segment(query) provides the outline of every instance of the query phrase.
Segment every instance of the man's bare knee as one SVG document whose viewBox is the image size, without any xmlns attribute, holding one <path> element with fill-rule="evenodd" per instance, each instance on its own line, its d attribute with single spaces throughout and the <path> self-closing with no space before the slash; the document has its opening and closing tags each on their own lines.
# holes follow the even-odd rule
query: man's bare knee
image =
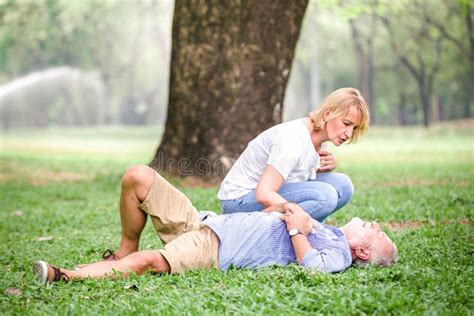
<svg viewBox="0 0 474 316">
<path fill-rule="evenodd" d="M 154 170 L 148 166 L 144 165 L 136 165 L 127 169 L 124 174 L 122 178 L 122 183 L 125 185 L 133 185 L 142 183 L 142 182 L 148 178 L 153 176 Z"/>
<path fill-rule="evenodd" d="M 151 255 L 150 259 L 151 259 L 149 267 L 151 271 L 156 272 L 162 272 L 169 273 L 171 272 L 171 268 L 168 262 L 162 254 L 158 251 L 152 251 L 155 252 Z"/>
<path fill-rule="evenodd" d="M 170 272 L 170 268 L 168 263 L 159 251 L 153 250 L 145 250 L 136 252 L 123 259 L 128 261 L 127 266 L 133 271 L 139 274 L 143 273 L 147 271 L 160 272 Z"/>
<path fill-rule="evenodd" d="M 122 189 L 133 189 L 139 200 L 142 201 L 145 199 L 148 192 L 153 182 L 154 174 L 155 171 L 151 168 L 145 165 L 138 165 L 131 167 L 127 170 L 122 178 Z"/>
</svg>

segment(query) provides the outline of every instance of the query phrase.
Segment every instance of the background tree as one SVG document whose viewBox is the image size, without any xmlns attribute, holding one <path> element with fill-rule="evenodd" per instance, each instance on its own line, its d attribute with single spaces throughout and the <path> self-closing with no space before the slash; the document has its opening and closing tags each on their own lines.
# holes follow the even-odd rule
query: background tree
<svg viewBox="0 0 474 316">
<path fill-rule="evenodd" d="M 469 0 L 465 0 L 449 1 L 445 0 L 440 3 L 442 9 L 437 12 L 428 12 L 424 11 L 423 17 L 425 22 L 436 29 L 446 41 L 448 45 L 451 45 L 457 52 L 459 57 L 463 58 L 468 65 L 465 70 L 466 79 L 467 79 L 465 87 L 467 92 L 463 101 L 463 113 L 465 117 L 470 117 L 471 113 L 471 106 L 474 102 L 474 17 L 473 2 Z"/>
<path fill-rule="evenodd" d="M 351 31 L 353 44 L 357 62 L 358 86 L 360 87 L 362 95 L 365 97 L 368 103 L 371 116 L 371 123 L 376 123 L 376 117 L 374 103 L 373 78 L 374 78 L 374 43 L 377 27 L 377 22 L 375 10 L 376 3 L 371 2 L 369 7 L 370 9 L 369 13 L 364 16 L 364 19 L 359 19 L 361 23 L 357 23 L 355 19 L 350 19 L 349 23 Z"/>
<path fill-rule="evenodd" d="M 321 44 L 316 37 L 319 31 L 317 9 L 317 3 L 311 0 L 308 4 L 302 24 L 292 63 L 292 66 L 285 93 L 283 111 L 283 120 L 288 121 L 298 119 L 307 115 L 317 107 L 321 101 L 322 96 L 320 92 L 321 88 L 321 82 L 320 78 L 321 74 L 320 67 L 319 49 Z"/>
<path fill-rule="evenodd" d="M 165 113 L 159 109 L 165 108 L 165 100 L 167 96 L 167 81 L 162 78 L 168 78 L 171 16 L 173 4 L 171 1 L 140 0 L 129 2 L 115 0 L 93 1 L 51 1 L 47 0 L 27 1 L 10 1 L 0 1 L 0 85 L 35 72 L 65 66 L 83 71 L 96 73 L 103 83 L 105 96 L 101 109 L 104 114 L 99 124 L 124 123 L 128 124 L 149 123 L 157 123 Z M 0 102 L 0 111 L 6 105 Z"/>
<path fill-rule="evenodd" d="M 399 18 L 402 15 L 407 15 L 407 11 L 397 7 L 389 13 L 380 17 L 382 22 L 386 29 L 388 34 L 388 38 L 393 51 L 400 62 L 406 68 L 416 81 L 418 89 L 423 117 L 423 126 L 429 126 L 431 118 L 431 102 L 433 95 L 433 88 L 435 77 L 440 67 L 440 59 L 442 38 L 438 32 L 435 32 L 421 19 L 420 23 L 414 24 L 413 23 L 402 25 L 396 33 L 394 29 L 394 22 L 401 24 Z M 429 9 L 423 2 L 410 2 L 414 7 L 412 19 L 419 21 L 424 12 Z M 426 51 L 431 51 L 433 54 L 425 54 Z"/>
<path fill-rule="evenodd" d="M 277 89 L 272 91 L 274 99 L 266 103 L 272 113 L 277 100 L 284 93 L 284 120 L 294 119 L 305 115 L 318 104 L 323 96 L 340 87 L 353 86 L 359 88 L 370 102 L 372 116 L 378 124 L 418 124 L 423 122 L 424 113 L 428 113 L 432 120 L 448 120 L 473 117 L 474 109 L 474 81 L 473 64 L 474 44 L 472 0 L 391 1 L 377 0 L 366 2 L 355 0 L 312 1 L 306 11 L 285 92 Z M 85 101 L 78 102 L 75 108 L 67 109 L 72 103 L 62 100 L 45 101 L 46 110 L 39 102 L 23 102 L 23 106 L 16 107 L 10 98 L 0 98 L 0 113 L 7 126 L 37 126 L 40 120 L 42 126 L 89 124 L 160 124 L 165 120 L 168 102 L 173 0 L 147 0 L 125 1 L 116 0 L 88 1 L 44 0 L 30 1 L 0 0 L 0 95 L 5 92 L 6 85 L 34 74 L 40 76 L 52 70 L 65 67 L 99 78 L 98 86 L 104 87 L 104 102 L 96 107 L 98 115 L 93 119 L 63 119 L 63 113 L 86 113 L 90 104 Z M 245 58 L 251 59 L 255 45 L 232 46 L 246 21 L 241 20 L 232 36 L 221 36 L 226 29 L 216 31 L 222 49 L 210 50 L 219 54 L 233 54 L 240 49 L 247 57 L 239 56 L 245 66 L 238 70 L 242 82 L 269 80 L 270 73 L 263 71 L 264 75 L 241 70 L 254 67 Z M 391 44 L 394 39 L 398 50 L 420 71 L 418 56 L 423 58 L 425 76 L 429 73 L 437 60 L 438 65 L 423 110 L 417 79 L 401 61 Z M 261 18 L 270 21 L 260 32 L 279 32 L 289 25 L 287 17 L 273 13 L 271 22 L 268 4 Z M 44 100 L 58 90 L 53 82 L 48 86 L 35 87 L 39 95 L 44 92 Z M 227 91 L 217 101 L 227 105 L 238 105 Z M 222 21 L 207 13 L 208 19 L 202 16 L 203 24 L 216 26 Z M 379 19 L 374 17 L 387 17 L 392 27 L 392 38 Z M 237 123 L 248 122 L 241 112 L 233 118 Z M 219 6 L 209 1 L 207 11 L 218 10 Z M 233 124 L 239 133 L 246 133 L 246 128 Z M 222 144 L 219 150 L 224 153 L 233 152 Z M 253 4 L 246 2 L 241 5 L 250 8 Z M 444 44 L 436 47 L 437 38 Z M 226 64 L 215 58 L 220 67 Z M 7 122 L 14 115 L 18 120 Z M 206 119 L 216 126 L 215 119 Z M 252 122 L 261 123 L 251 115 Z M 193 42 L 194 47 L 206 48 Z"/>
<path fill-rule="evenodd" d="M 170 91 L 167 120 L 163 139 L 151 164 L 155 169 L 165 169 L 169 173 L 182 176 L 191 175 L 194 169 L 200 176 L 211 174 L 215 177 L 222 177 L 233 161 L 243 150 L 246 144 L 261 131 L 281 121 L 283 98 L 293 56 L 307 2 L 306 0 L 290 1 L 230 1 L 223 3 L 219 1 L 204 2 L 190 1 L 176 1 L 174 11 Z"/>
</svg>

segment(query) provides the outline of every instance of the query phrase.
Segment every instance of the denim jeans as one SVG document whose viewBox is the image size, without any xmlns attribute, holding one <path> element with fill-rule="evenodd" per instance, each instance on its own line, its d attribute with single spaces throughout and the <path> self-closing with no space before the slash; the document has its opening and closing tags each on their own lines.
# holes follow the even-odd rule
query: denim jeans
<svg viewBox="0 0 474 316">
<path fill-rule="evenodd" d="M 327 217 L 348 203 L 352 196 L 354 190 L 353 185 L 349 177 L 342 173 L 323 173 L 317 174 L 317 179 L 313 181 L 283 184 L 278 193 L 289 202 L 297 203 L 313 218 L 321 222 Z M 247 212 L 260 211 L 265 207 L 256 201 L 256 190 L 253 190 L 247 194 L 232 200 L 225 200 L 221 201 L 221 206 L 223 214 L 228 214 L 238 212 Z"/>
</svg>

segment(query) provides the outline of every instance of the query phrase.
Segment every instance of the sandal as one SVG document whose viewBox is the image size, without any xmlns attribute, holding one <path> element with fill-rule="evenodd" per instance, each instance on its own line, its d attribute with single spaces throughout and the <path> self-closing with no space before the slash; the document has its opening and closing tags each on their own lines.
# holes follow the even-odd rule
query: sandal
<svg viewBox="0 0 474 316">
<path fill-rule="evenodd" d="M 116 255 L 114 251 L 110 249 L 106 249 L 102 255 L 103 260 L 104 258 L 104 261 L 115 261 L 119 259 Z"/>
</svg>

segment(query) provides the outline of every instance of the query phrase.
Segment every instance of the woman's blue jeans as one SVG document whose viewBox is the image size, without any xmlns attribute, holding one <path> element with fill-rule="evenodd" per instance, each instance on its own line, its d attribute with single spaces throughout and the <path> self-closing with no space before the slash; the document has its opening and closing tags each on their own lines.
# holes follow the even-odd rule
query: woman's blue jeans
<svg viewBox="0 0 474 316">
<path fill-rule="evenodd" d="M 321 222 L 327 217 L 348 203 L 353 194 L 354 188 L 352 183 L 349 177 L 340 173 L 317 173 L 317 180 L 295 183 L 291 183 L 283 184 L 278 193 L 288 201 L 299 204 L 313 218 Z M 247 194 L 232 200 L 225 200 L 221 201 L 221 206 L 223 214 L 228 214 L 238 212 L 247 212 L 260 211 L 265 207 L 256 201 L 256 190 L 253 190 Z"/>
</svg>

